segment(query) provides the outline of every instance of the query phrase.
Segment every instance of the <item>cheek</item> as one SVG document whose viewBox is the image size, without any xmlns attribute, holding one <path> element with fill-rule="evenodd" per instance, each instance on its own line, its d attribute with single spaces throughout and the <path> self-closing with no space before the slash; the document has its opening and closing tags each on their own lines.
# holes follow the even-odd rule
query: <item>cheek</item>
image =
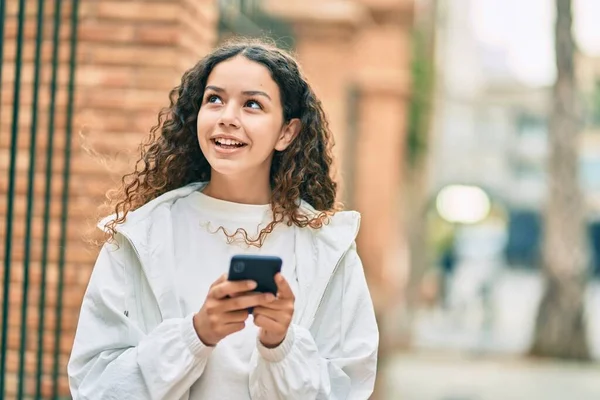
<svg viewBox="0 0 600 400">
<path fill-rule="evenodd" d="M 274 133 L 266 131 L 261 131 L 251 136 L 251 148 L 255 158 L 259 158 L 261 161 L 271 156 L 275 149 L 276 139 Z"/>
<path fill-rule="evenodd" d="M 197 131 L 200 138 L 210 130 L 214 125 L 214 121 L 212 121 L 211 113 L 202 110 L 198 113 L 197 122 Z"/>
<path fill-rule="evenodd" d="M 249 121 L 245 124 L 246 130 L 252 142 L 253 147 L 257 147 L 264 151 L 268 152 L 273 150 L 280 136 L 280 125 L 274 122 L 270 119 L 259 120 Z"/>
</svg>

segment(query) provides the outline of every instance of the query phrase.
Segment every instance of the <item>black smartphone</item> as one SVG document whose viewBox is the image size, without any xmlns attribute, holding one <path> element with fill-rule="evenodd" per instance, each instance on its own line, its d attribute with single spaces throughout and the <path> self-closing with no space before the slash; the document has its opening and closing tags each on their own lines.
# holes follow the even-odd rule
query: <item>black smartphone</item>
<svg viewBox="0 0 600 400">
<path fill-rule="evenodd" d="M 257 287 L 254 291 L 265 293 L 277 294 L 277 286 L 275 282 L 275 275 L 281 271 L 282 265 L 282 259 L 276 256 L 248 255 L 234 255 L 231 260 L 228 276 L 228 280 L 233 281 L 248 280 L 252 280 L 257 283 Z"/>
</svg>

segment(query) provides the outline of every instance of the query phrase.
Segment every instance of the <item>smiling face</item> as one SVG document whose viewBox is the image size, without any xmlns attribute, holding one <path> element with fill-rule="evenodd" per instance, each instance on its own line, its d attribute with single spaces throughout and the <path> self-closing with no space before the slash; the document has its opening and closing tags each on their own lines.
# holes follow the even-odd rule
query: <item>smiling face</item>
<svg viewBox="0 0 600 400">
<path fill-rule="evenodd" d="M 269 175 L 272 158 L 275 151 L 282 151 L 287 148 L 299 130 L 299 120 L 294 120 L 284 124 L 282 106 L 279 87 L 272 78 L 269 70 L 261 64 L 247 59 L 243 56 L 237 56 L 215 65 L 208 78 L 197 121 L 197 130 L 200 147 L 211 167 L 213 174 L 244 176 L 256 176 L 256 173 Z"/>
</svg>

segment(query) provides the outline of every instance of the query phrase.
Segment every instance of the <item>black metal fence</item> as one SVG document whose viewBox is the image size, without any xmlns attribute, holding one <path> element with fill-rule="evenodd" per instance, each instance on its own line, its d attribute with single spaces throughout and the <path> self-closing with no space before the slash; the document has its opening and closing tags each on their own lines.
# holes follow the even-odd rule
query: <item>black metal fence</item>
<svg viewBox="0 0 600 400">
<path fill-rule="evenodd" d="M 0 185 L 0 302 L 2 310 L 0 324 L 0 399 L 48 399 L 69 398 L 65 370 L 67 346 L 68 332 L 63 331 L 63 323 L 67 326 L 67 318 L 63 319 L 63 293 L 67 248 L 67 225 L 74 103 L 79 0 L 0 0 Z M 222 39 L 232 34 L 249 36 L 272 37 L 282 47 L 294 47 L 293 30 L 285 22 L 270 16 L 261 9 L 259 0 L 216 0 L 219 7 L 219 32 Z"/>
<path fill-rule="evenodd" d="M 0 195 L 6 199 L 0 206 L 5 215 L 0 221 L 3 248 L 2 255 L 1 293 L 2 313 L 0 348 L 0 399 L 14 398 L 60 398 L 59 384 L 65 373 L 60 366 L 60 348 L 67 219 L 76 56 L 78 13 L 79 0 L 0 0 L 0 114 Z M 56 269 L 56 278 L 48 279 L 50 253 L 57 253 L 57 260 L 51 260 Z M 60 214 L 54 219 L 51 214 L 52 202 L 60 201 Z M 51 285 L 56 294 L 50 308 L 47 294 Z M 59 225 L 57 238 L 51 239 L 51 224 Z M 54 161 L 57 151 L 62 151 L 62 165 L 57 166 Z M 41 232 L 34 234 L 34 219 L 41 220 Z M 66 122 L 60 127 L 55 123 L 60 112 Z M 66 94 L 64 105 L 57 100 L 59 94 Z M 58 180 L 61 186 L 56 196 L 52 194 Z M 59 54 L 68 46 L 67 56 L 64 60 Z M 58 252 L 50 252 L 51 246 L 58 244 Z M 64 142 L 62 149 L 55 146 L 57 141 Z M 54 322 L 49 330 L 49 319 Z"/>
</svg>

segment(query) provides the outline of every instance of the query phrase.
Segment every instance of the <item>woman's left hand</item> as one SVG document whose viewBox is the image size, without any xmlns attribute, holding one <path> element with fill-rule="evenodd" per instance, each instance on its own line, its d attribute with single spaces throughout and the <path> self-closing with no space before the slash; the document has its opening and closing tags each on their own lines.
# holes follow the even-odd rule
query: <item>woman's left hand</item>
<svg viewBox="0 0 600 400">
<path fill-rule="evenodd" d="M 286 337 L 290 323 L 291 323 L 294 311 L 294 305 L 295 297 L 288 283 L 280 272 L 274 277 L 278 288 L 277 299 L 262 306 L 253 308 L 254 324 L 260 328 L 259 339 L 262 345 L 268 348 L 274 348 L 280 345 Z"/>
</svg>

